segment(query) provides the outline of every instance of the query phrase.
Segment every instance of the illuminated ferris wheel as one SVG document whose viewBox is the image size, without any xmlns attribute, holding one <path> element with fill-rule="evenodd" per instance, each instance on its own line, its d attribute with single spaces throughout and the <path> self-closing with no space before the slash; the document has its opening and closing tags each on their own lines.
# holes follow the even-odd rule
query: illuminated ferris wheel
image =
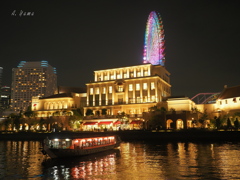
<svg viewBox="0 0 240 180">
<path fill-rule="evenodd" d="M 160 14 L 154 11 L 152 11 L 149 16 L 148 18 L 145 35 L 144 49 L 143 58 L 143 63 L 150 63 L 154 65 L 159 65 L 164 66 L 165 62 L 165 58 L 164 49 L 165 49 L 164 44 L 164 33 L 162 21 Z"/>
</svg>

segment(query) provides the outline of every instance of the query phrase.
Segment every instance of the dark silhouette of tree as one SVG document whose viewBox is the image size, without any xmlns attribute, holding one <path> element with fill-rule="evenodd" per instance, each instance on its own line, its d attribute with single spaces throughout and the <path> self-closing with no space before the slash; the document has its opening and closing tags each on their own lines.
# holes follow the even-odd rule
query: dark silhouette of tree
<svg viewBox="0 0 240 180">
<path fill-rule="evenodd" d="M 236 112 L 235 111 L 234 116 L 239 116 L 240 118 L 240 112 Z"/>
<path fill-rule="evenodd" d="M 221 125 L 221 122 L 220 117 L 215 117 L 217 116 L 214 117 L 216 124 L 216 128 L 219 129 L 220 129 Z"/>
<path fill-rule="evenodd" d="M 4 120 L 4 124 L 6 132 L 8 129 L 9 131 L 8 127 L 9 129 L 10 124 L 14 124 L 11 122 L 13 121 L 9 116 L 8 118 Z"/>
<path fill-rule="evenodd" d="M 35 114 L 34 113 L 31 108 L 31 106 L 28 106 L 27 110 L 23 113 L 25 116 L 29 118 L 34 117 Z"/>
<path fill-rule="evenodd" d="M 239 121 L 237 117 L 234 122 L 235 129 L 238 130 L 239 128 Z"/>
<path fill-rule="evenodd" d="M 76 111 L 72 111 L 74 112 L 74 115 L 81 116 L 82 118 L 83 114 L 80 108 L 77 108 Z M 75 113 L 76 113 L 76 114 L 75 115 Z"/>
<path fill-rule="evenodd" d="M 165 107 L 162 107 L 158 110 L 161 110 L 159 111 L 163 113 L 167 111 Z"/>
<path fill-rule="evenodd" d="M 17 130 L 21 129 L 20 128 L 20 120 L 22 117 L 22 112 L 21 112 L 18 114 L 11 113 L 8 117 L 8 121 L 7 119 L 8 122 L 6 122 L 7 127 L 5 128 L 8 128 L 11 123 L 11 130 L 14 130 L 14 128 Z"/>
<path fill-rule="evenodd" d="M 80 109 L 75 109 L 77 110 L 72 110 L 73 114 L 73 116 L 75 116 L 82 119 L 82 113 Z"/>
<path fill-rule="evenodd" d="M 73 114 L 73 115 L 70 116 L 68 121 L 68 125 L 73 129 L 79 129 L 83 118 L 82 113 L 80 109 L 75 109 L 77 110 L 72 110 Z"/>
<path fill-rule="evenodd" d="M 156 111 L 158 109 L 157 106 L 152 106 L 154 107 L 150 107 L 149 110 L 150 111 Z"/>
<path fill-rule="evenodd" d="M 43 127 L 43 126 L 46 122 L 42 117 L 39 121 L 40 130 L 42 131 Z"/>
<path fill-rule="evenodd" d="M 162 115 L 159 113 L 157 113 L 153 115 L 150 120 L 149 123 L 151 127 L 155 128 L 159 129 L 157 128 L 162 127 L 161 121 Z"/>
<path fill-rule="evenodd" d="M 231 129 L 232 128 L 232 124 L 230 118 L 228 118 L 227 121 L 227 129 Z"/>
<path fill-rule="evenodd" d="M 60 111 L 57 111 L 53 113 L 53 116 L 60 116 Z"/>
<path fill-rule="evenodd" d="M 76 129 L 75 130 L 80 128 L 80 126 L 81 122 L 79 121 L 83 120 L 79 118 L 81 117 L 75 116 L 70 116 L 69 121 L 69 125 L 72 129 Z"/>
<path fill-rule="evenodd" d="M 201 114 L 201 116 L 198 121 L 199 121 L 200 124 L 201 122 L 201 127 L 204 128 L 206 123 L 207 118 L 208 120 L 208 115 L 206 111 L 206 110 L 203 111 L 205 112 Z"/>
<path fill-rule="evenodd" d="M 20 116 L 16 116 L 13 121 L 14 126 L 16 130 L 19 130 L 20 128 Z"/>
<path fill-rule="evenodd" d="M 117 118 L 121 121 L 123 121 L 124 118 L 126 118 L 126 116 L 125 112 L 122 112 L 117 114 Z"/>
<path fill-rule="evenodd" d="M 124 126 L 128 124 L 129 122 L 128 115 L 124 112 L 119 113 L 117 115 L 118 121 L 120 121 L 122 125 L 120 126 L 124 125 Z"/>
<path fill-rule="evenodd" d="M 91 109 L 87 109 L 86 114 L 86 116 L 94 115 L 93 112 L 93 110 Z"/>
<path fill-rule="evenodd" d="M 166 116 L 165 112 L 167 111 L 165 107 L 158 108 L 157 106 L 152 106 L 154 107 L 150 107 L 149 109 L 151 112 L 151 118 L 149 119 L 149 123 L 148 121 L 150 127 L 158 129 L 162 128 L 162 124 L 161 119 L 166 117 Z"/>
<path fill-rule="evenodd" d="M 102 115 L 106 115 L 107 113 L 107 109 L 102 109 Z"/>
<path fill-rule="evenodd" d="M 96 111 L 96 115 L 99 116 L 100 116 L 100 111 L 98 111 L 100 110 Z"/>
</svg>

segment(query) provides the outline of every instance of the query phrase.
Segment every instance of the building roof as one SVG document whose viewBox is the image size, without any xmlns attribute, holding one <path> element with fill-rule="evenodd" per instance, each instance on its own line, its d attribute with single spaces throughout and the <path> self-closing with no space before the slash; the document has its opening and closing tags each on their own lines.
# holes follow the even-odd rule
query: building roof
<svg viewBox="0 0 240 180">
<path fill-rule="evenodd" d="M 219 99 L 225 99 L 237 97 L 240 97 L 240 85 L 238 86 L 237 86 L 226 88 L 222 91 L 218 98 Z"/>
<path fill-rule="evenodd" d="M 57 94 L 46 97 L 43 97 L 39 99 L 43 99 L 56 98 L 61 98 L 68 97 L 72 97 L 71 93 L 60 93 L 62 94 Z"/>
<path fill-rule="evenodd" d="M 95 70 L 94 72 L 100 71 L 104 71 L 117 69 L 130 68 L 141 66 L 147 66 L 145 65 L 152 66 L 161 66 L 159 65 L 153 65 L 150 63 L 146 63 L 144 64 L 140 64 L 127 66 L 119 67 L 105 69 L 99 70 Z"/>
<path fill-rule="evenodd" d="M 78 87 L 72 87 L 62 86 L 58 86 L 58 92 L 59 94 L 66 93 L 86 93 L 86 91 L 87 93 L 86 88 Z"/>
</svg>

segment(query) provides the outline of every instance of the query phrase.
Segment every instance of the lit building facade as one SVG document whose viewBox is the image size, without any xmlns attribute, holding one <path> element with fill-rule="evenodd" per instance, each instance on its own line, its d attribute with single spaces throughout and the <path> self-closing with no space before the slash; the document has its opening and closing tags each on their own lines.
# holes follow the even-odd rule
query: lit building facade
<svg viewBox="0 0 240 180">
<path fill-rule="evenodd" d="M 216 102 L 213 106 L 213 112 L 218 114 L 219 115 L 228 115 L 232 116 L 233 115 L 237 112 L 238 113 L 240 113 L 240 86 L 236 86 L 232 87 L 225 87 L 223 91 L 220 94 Z"/>
<path fill-rule="evenodd" d="M 37 117 L 41 117 L 62 116 L 68 116 L 73 115 L 73 110 L 81 109 L 82 107 L 86 105 L 86 93 L 76 93 L 72 92 L 70 93 L 66 93 L 56 94 L 51 96 L 45 97 L 40 98 L 37 96 L 32 97 L 32 109 Z"/>
<path fill-rule="evenodd" d="M 21 61 L 18 66 L 17 68 L 13 68 L 12 71 L 12 79 L 11 102 L 11 106 L 13 110 L 18 111 L 22 110 L 25 111 L 29 105 L 30 107 L 31 105 L 31 101 L 33 96 L 43 97 L 46 96 L 54 95 L 57 89 L 57 80 L 56 69 L 50 65 L 49 65 L 47 61 L 39 61 L 31 62 Z"/>
<path fill-rule="evenodd" d="M 91 109 L 94 115 L 101 115 L 103 109 L 107 109 L 106 110 L 107 115 L 117 115 L 123 112 L 125 113 L 134 119 L 142 119 L 142 113 L 148 111 L 150 107 L 155 105 L 163 100 L 163 98 L 171 95 L 170 74 L 164 67 L 160 65 L 145 64 L 141 65 L 131 66 L 119 68 L 100 70 L 94 71 L 94 82 L 87 83 L 87 105 L 84 109 L 84 114 L 86 114 L 87 110 Z"/>
</svg>

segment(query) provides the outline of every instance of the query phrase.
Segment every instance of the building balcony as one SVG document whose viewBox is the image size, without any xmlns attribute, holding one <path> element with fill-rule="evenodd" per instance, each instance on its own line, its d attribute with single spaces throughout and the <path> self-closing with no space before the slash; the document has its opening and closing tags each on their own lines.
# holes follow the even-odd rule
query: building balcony
<svg viewBox="0 0 240 180">
<path fill-rule="evenodd" d="M 100 116 L 96 115 L 92 115 L 90 116 L 85 116 L 84 115 L 83 120 L 88 120 L 97 119 L 101 120 L 102 119 L 111 119 L 116 118 L 114 119 L 119 118 L 119 115 L 98 115 Z M 144 116 L 141 114 L 127 114 L 126 117 L 131 118 L 141 118 Z"/>
<path fill-rule="evenodd" d="M 132 118 L 142 118 L 144 116 L 141 114 L 129 114 L 129 117 Z"/>
<path fill-rule="evenodd" d="M 84 115 L 83 120 L 98 119 L 110 119 L 117 118 L 117 115 L 102 115 L 98 116 L 96 115 L 92 115 L 90 116 L 85 116 Z"/>
<path fill-rule="evenodd" d="M 135 100 L 130 100 L 132 101 L 121 101 L 115 102 L 113 103 L 109 101 L 108 104 L 104 103 L 103 103 L 100 105 L 99 103 L 95 103 L 95 105 L 92 104 L 94 103 L 88 103 L 90 104 L 86 106 L 88 107 L 103 106 L 117 105 L 121 105 L 134 104 L 141 104 L 152 103 L 156 103 L 156 101 L 145 101 L 143 102 L 139 100 L 133 101 Z"/>
</svg>

